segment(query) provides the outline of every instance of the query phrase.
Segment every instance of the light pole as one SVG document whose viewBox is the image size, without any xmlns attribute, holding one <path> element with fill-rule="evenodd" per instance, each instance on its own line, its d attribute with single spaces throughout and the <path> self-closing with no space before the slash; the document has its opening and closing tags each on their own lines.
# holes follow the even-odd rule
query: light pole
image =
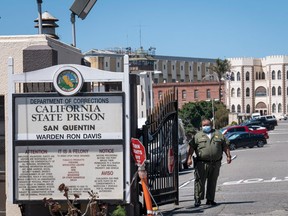
<svg viewBox="0 0 288 216">
<path fill-rule="evenodd" d="M 72 6 L 70 7 L 71 15 L 72 30 L 73 46 L 76 47 L 76 37 L 75 20 L 75 15 L 76 15 L 83 20 L 84 20 L 94 5 L 97 1 L 98 0 L 75 0 Z"/>
<path fill-rule="evenodd" d="M 214 101 L 219 101 L 219 99 L 217 98 L 213 99 L 213 98 L 209 100 L 205 100 L 208 102 L 212 101 L 211 102 L 212 106 L 212 113 L 213 125 L 214 130 L 215 128 L 215 121 L 216 123 L 215 112 Z"/>
</svg>

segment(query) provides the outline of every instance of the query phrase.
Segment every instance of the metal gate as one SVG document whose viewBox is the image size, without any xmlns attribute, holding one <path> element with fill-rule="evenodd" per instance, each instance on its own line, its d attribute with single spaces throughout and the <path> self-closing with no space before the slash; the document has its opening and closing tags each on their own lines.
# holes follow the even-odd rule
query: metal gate
<svg viewBox="0 0 288 216">
<path fill-rule="evenodd" d="M 143 129 L 143 143 L 146 149 L 148 163 L 147 167 L 149 188 L 152 195 L 157 204 L 160 205 L 171 203 L 179 204 L 179 185 L 178 174 L 179 170 L 178 161 L 178 106 L 177 95 L 174 90 L 164 95 L 158 106 L 154 108 L 152 112 L 148 113 L 148 117 Z"/>
</svg>

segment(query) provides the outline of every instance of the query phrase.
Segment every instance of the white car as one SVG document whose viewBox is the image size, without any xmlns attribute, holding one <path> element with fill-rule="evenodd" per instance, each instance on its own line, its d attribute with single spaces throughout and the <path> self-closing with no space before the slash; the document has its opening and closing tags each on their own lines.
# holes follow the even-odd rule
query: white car
<svg viewBox="0 0 288 216">
<path fill-rule="evenodd" d="M 287 116 L 283 114 L 279 116 L 276 118 L 279 120 L 287 120 Z"/>
</svg>

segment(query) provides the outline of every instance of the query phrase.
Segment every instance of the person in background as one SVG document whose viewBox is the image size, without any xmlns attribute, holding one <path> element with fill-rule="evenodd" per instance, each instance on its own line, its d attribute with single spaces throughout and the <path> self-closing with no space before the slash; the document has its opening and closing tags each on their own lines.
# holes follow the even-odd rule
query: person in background
<svg viewBox="0 0 288 216">
<path fill-rule="evenodd" d="M 192 163 L 192 156 L 195 151 L 196 156 L 196 160 L 194 160 L 194 166 L 195 170 L 194 175 L 195 175 L 194 190 L 194 198 L 195 202 L 194 206 L 199 207 L 204 197 L 206 180 L 207 180 L 206 203 L 208 205 L 218 205 L 215 201 L 215 195 L 218 176 L 220 171 L 221 163 L 223 152 L 226 154 L 228 164 L 232 163 L 231 162 L 231 156 L 229 146 L 229 142 L 219 131 L 212 129 L 210 120 L 205 118 L 201 121 L 202 130 L 196 133 L 196 134 L 189 143 L 190 146 L 188 156 L 187 164 L 189 167 Z"/>
</svg>

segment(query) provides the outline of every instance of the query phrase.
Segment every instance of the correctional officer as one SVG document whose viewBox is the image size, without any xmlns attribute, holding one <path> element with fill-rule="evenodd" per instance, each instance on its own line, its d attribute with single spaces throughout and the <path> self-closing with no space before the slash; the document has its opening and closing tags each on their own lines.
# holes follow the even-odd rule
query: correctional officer
<svg viewBox="0 0 288 216">
<path fill-rule="evenodd" d="M 231 162 L 231 157 L 229 147 L 229 143 L 227 139 L 223 136 L 221 132 L 212 129 L 211 125 L 211 121 L 207 119 L 203 119 L 201 123 L 202 123 L 202 130 L 197 133 L 190 142 L 189 154 L 187 162 L 188 166 L 192 164 L 192 156 L 195 151 L 196 156 L 197 156 L 194 162 L 194 167 L 195 169 L 194 176 L 195 174 L 194 192 L 195 207 L 199 207 L 201 204 L 201 200 L 205 199 L 204 198 L 205 188 L 206 178 L 207 180 L 207 191 L 206 193 L 207 205 L 217 205 L 214 199 L 215 195 L 216 187 L 220 169 L 223 152 L 225 152 L 227 159 L 227 163 L 230 164 Z"/>
</svg>

